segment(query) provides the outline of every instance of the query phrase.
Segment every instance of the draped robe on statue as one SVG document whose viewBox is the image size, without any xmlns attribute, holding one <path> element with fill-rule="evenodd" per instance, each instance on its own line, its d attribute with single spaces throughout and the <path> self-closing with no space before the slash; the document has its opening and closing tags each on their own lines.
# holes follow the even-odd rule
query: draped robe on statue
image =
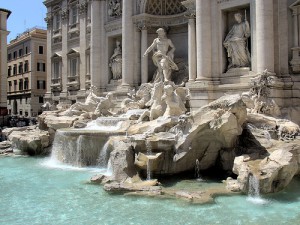
<svg viewBox="0 0 300 225">
<path fill-rule="evenodd" d="M 226 37 L 224 42 L 224 46 L 227 50 L 229 61 L 228 69 L 233 68 L 245 67 L 249 67 L 250 65 L 250 54 L 247 45 L 247 40 L 250 36 L 250 28 L 249 24 L 246 20 L 245 22 L 238 23 L 234 25 Z"/>
</svg>

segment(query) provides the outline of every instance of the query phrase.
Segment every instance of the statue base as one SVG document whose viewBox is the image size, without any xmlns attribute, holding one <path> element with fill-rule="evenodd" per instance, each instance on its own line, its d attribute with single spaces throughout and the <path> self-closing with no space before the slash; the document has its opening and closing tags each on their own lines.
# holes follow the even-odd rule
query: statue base
<svg viewBox="0 0 300 225">
<path fill-rule="evenodd" d="M 111 79 L 108 85 L 107 86 L 107 90 L 108 92 L 112 91 L 116 91 L 121 85 L 122 87 L 122 79 L 116 80 Z"/>
<path fill-rule="evenodd" d="M 250 71 L 250 67 L 243 67 L 241 68 L 233 68 L 229 69 L 226 73 L 223 73 L 220 79 L 222 85 L 223 84 L 235 84 L 246 83 L 250 82 L 250 79 L 256 75 Z"/>
</svg>

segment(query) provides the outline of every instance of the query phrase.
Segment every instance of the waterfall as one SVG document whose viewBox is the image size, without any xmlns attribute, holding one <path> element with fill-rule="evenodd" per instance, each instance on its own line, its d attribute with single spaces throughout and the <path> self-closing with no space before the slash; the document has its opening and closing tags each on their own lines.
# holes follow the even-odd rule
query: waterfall
<svg viewBox="0 0 300 225">
<path fill-rule="evenodd" d="M 112 176 L 113 174 L 112 164 L 110 158 L 108 161 L 106 173 L 107 176 Z"/>
<path fill-rule="evenodd" d="M 255 176 L 251 174 L 249 177 L 248 194 L 249 196 L 254 198 L 258 198 L 260 197 L 259 188 L 259 181 L 256 176 Z"/>
<path fill-rule="evenodd" d="M 151 162 L 149 157 L 148 157 L 147 164 L 147 180 L 151 180 Z M 147 139 L 145 142 L 147 152 L 147 156 L 150 156 L 152 155 L 152 148 L 150 143 Z"/>
<path fill-rule="evenodd" d="M 200 163 L 198 159 L 196 159 L 195 172 L 195 176 L 198 181 L 201 181 L 202 179 L 200 173 Z"/>
<path fill-rule="evenodd" d="M 109 161 L 108 160 L 109 155 L 108 154 L 109 141 L 107 141 L 100 152 L 98 160 L 98 166 L 104 168 L 107 166 L 108 166 Z"/>
<path fill-rule="evenodd" d="M 247 200 L 255 204 L 266 204 L 267 202 L 267 200 L 263 199 L 260 195 L 259 180 L 255 175 L 251 174 L 250 173 L 248 180 L 248 196 Z"/>
<path fill-rule="evenodd" d="M 75 165 L 77 166 L 81 166 L 81 159 L 82 151 L 83 135 L 79 135 L 79 136 L 76 142 L 76 146 L 75 159 L 76 159 L 75 161 Z"/>
<path fill-rule="evenodd" d="M 52 148 L 51 160 L 67 164 L 78 167 L 90 167 L 100 165 L 106 168 L 108 155 L 107 154 L 107 148 L 108 144 L 104 144 L 108 141 L 108 135 L 101 133 L 89 133 L 80 131 L 73 129 L 67 129 L 63 130 L 59 130 L 56 132 Z"/>
</svg>

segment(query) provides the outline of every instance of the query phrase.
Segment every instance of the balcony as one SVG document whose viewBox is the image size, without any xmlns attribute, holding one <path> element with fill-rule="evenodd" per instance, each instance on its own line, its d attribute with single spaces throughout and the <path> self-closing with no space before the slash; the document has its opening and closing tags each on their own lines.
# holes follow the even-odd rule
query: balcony
<svg viewBox="0 0 300 225">
<path fill-rule="evenodd" d="M 87 89 L 89 89 L 91 85 L 91 75 L 90 74 L 86 74 L 85 81 L 86 90 Z"/>
<path fill-rule="evenodd" d="M 67 79 L 67 86 L 68 90 L 78 90 L 80 86 L 79 79 L 79 75 L 75 75 L 77 76 L 69 76 Z"/>
<path fill-rule="evenodd" d="M 51 84 L 50 86 L 52 90 L 60 91 L 62 88 L 61 78 L 59 77 L 60 78 L 55 78 L 51 79 Z"/>
</svg>

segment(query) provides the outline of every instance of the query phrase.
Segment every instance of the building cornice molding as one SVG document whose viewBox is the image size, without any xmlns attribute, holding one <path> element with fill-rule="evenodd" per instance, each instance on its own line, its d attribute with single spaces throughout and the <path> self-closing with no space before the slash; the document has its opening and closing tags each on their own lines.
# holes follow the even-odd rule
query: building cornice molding
<svg viewBox="0 0 300 225">
<path fill-rule="evenodd" d="M 175 15 L 161 16 L 147 14 L 145 13 L 134 16 L 133 17 L 133 21 L 139 28 L 144 26 L 151 27 L 164 27 L 168 26 L 169 27 L 174 26 L 183 25 L 188 23 L 188 19 L 186 18 L 186 14 L 185 12 L 180 14 Z"/>
</svg>

